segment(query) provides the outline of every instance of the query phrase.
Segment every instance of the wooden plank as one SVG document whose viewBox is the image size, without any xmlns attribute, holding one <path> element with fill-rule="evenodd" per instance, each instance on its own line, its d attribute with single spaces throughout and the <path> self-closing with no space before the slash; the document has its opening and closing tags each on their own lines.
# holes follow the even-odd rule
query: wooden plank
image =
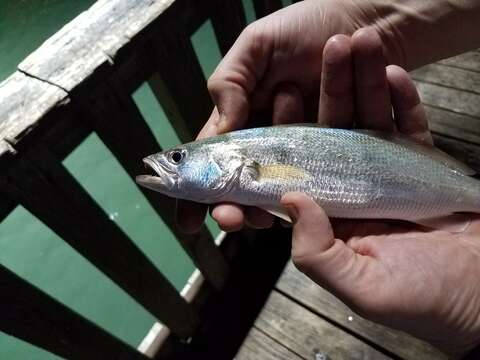
<svg viewBox="0 0 480 360">
<path fill-rule="evenodd" d="M 448 153 L 460 161 L 466 164 L 477 171 L 477 173 L 480 173 L 480 147 L 475 145 L 460 141 L 444 136 L 438 134 L 434 134 L 434 139 L 435 145 L 444 151 Z"/>
<path fill-rule="evenodd" d="M 299 356 L 263 333 L 256 328 L 254 326 L 250 331 L 235 358 L 237 360 L 256 360 L 260 359 L 265 360 L 299 360 L 304 359 Z"/>
<path fill-rule="evenodd" d="M 282 1 L 280 0 L 253 0 L 253 3 L 257 19 L 265 16 L 282 8 L 283 6 Z"/>
<path fill-rule="evenodd" d="M 355 314 L 345 305 L 335 297 L 326 291 L 309 279 L 295 268 L 290 261 L 276 286 L 280 290 L 293 298 L 301 304 L 356 334 L 358 337 L 366 339 L 384 349 L 405 359 L 444 359 L 446 357 L 429 345 L 402 332 L 393 330 L 364 319 Z"/>
<path fill-rule="evenodd" d="M 129 359 L 144 360 L 149 359 L 99 327 L 57 301 L 4 267 L 0 264 L 0 286 L 3 290 L 0 299 L 0 307 L 2 311 L 2 319 L 0 323 L 0 330 L 8 334 L 24 340 L 34 345 L 45 349 L 62 357 L 75 360 L 92 359 Z"/>
<path fill-rule="evenodd" d="M 164 109 L 173 127 L 178 130 L 178 134 L 183 142 L 192 140 L 202 127 L 212 111 L 213 105 L 207 90 L 206 81 L 189 37 L 182 29 L 168 29 L 168 22 L 157 30 L 158 40 L 150 50 L 149 57 L 154 61 L 158 74 L 149 80 L 149 84 L 158 100 Z"/>
<path fill-rule="evenodd" d="M 455 88 L 460 90 L 464 90 L 480 94 L 480 72 L 476 72 L 458 68 L 451 67 L 440 64 L 432 64 L 423 67 L 412 72 L 412 76 L 414 80 Z"/>
<path fill-rule="evenodd" d="M 101 87 L 97 88 L 83 106 L 92 115 L 86 116 L 92 121 L 92 125 L 99 136 L 116 157 L 132 178 L 145 172 L 142 157 L 158 152 L 162 150 L 148 126 L 145 122 L 131 96 L 123 91 L 122 83 L 115 79 Z M 228 275 L 228 266 L 224 258 L 215 244 L 206 226 L 202 227 L 199 233 L 191 235 L 183 234 L 176 226 L 174 214 L 175 200 L 144 188 L 139 187 L 151 205 L 174 234 L 179 242 L 191 258 L 195 265 L 201 270 L 205 277 L 215 288 L 220 289 L 224 284 Z M 126 147 L 125 144 L 133 144 Z"/>
<path fill-rule="evenodd" d="M 445 87 L 433 84 L 415 81 L 423 103 L 433 106 L 442 108 L 462 114 L 468 115 L 474 117 L 480 117 L 480 108 L 478 105 L 480 102 L 480 95 L 473 93 Z"/>
<path fill-rule="evenodd" d="M 219 46 L 222 54 L 225 55 L 238 37 L 246 25 L 246 20 L 242 4 L 242 2 L 237 0 L 209 0 L 208 4 L 210 11 L 212 23 Z"/>
<path fill-rule="evenodd" d="M 458 139 L 458 140 L 471 142 L 480 145 L 480 119 L 460 114 L 439 108 L 433 107 L 426 105 L 425 107 L 430 129 L 435 133 Z"/>
<path fill-rule="evenodd" d="M 310 311 L 277 292 L 273 291 L 270 296 L 255 323 L 256 327 L 297 354 L 308 359 L 313 358 L 315 353 L 321 352 L 333 359 L 388 359 L 390 358 L 355 337 L 336 327 Z"/>
<path fill-rule="evenodd" d="M 109 277 L 157 318 L 168 326 L 175 333 L 182 337 L 188 337 L 194 330 L 198 323 L 197 315 L 191 306 L 178 294 L 176 290 L 137 247 L 90 197 L 58 160 L 43 148 L 32 148 L 28 155 L 18 159 L 9 173 L 0 177 L 0 189 L 4 195 L 21 204 L 60 236 L 75 249 Z"/>
<path fill-rule="evenodd" d="M 147 0 L 130 1 L 126 0 L 99 0 L 86 11 L 82 13 L 51 37 L 39 48 L 24 60 L 19 66 L 22 71 L 48 81 L 70 91 L 84 80 L 92 75 L 101 65 L 113 63 L 118 50 L 125 46 L 141 31 L 160 16 L 174 1 L 168 0 L 151 1 Z"/>
<path fill-rule="evenodd" d="M 441 61 L 438 63 L 450 66 L 473 71 L 480 72 L 480 52 L 476 51 L 472 51 L 453 57 Z"/>
<path fill-rule="evenodd" d="M 16 72 L 0 84 L 0 139 L 8 139 L 9 142 L 14 144 L 27 134 L 31 132 L 38 124 L 38 120 L 60 103 L 67 101 L 67 93 L 57 87 L 39 80 L 27 76 L 19 72 Z"/>
</svg>

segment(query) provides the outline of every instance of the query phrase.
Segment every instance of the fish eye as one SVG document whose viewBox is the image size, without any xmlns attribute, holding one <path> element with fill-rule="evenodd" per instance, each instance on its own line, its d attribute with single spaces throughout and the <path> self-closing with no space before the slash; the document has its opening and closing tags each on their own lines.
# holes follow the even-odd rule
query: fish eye
<svg viewBox="0 0 480 360">
<path fill-rule="evenodd" d="M 185 154 L 184 151 L 178 150 L 174 150 L 170 152 L 168 158 L 171 163 L 175 164 L 175 165 L 180 163 L 184 158 Z"/>
</svg>

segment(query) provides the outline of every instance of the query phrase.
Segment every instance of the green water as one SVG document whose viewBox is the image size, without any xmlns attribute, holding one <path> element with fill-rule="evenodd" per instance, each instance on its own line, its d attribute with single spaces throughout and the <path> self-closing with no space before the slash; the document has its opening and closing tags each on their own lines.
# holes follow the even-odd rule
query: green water
<svg viewBox="0 0 480 360">
<path fill-rule="evenodd" d="M 155 321 L 154 317 L 150 314 L 48 228 L 25 209 L 19 206 L 0 224 L 0 262 L 50 295 L 133 346 L 137 346 Z M 192 263 L 163 222 L 158 217 L 137 187 L 96 134 L 92 134 L 64 160 L 63 164 L 101 206 L 112 221 L 116 222 L 122 229 L 177 288 L 181 289 L 194 268 Z M 0 82 L 13 72 L 20 61 L 66 23 L 95 2 L 91 0 L 16 0 L 0 0 Z M 132 96 L 161 146 L 165 148 L 179 144 L 179 139 L 147 84 L 143 84 Z M 221 57 L 210 22 L 208 20 L 191 38 L 206 78 L 212 73 Z M 0 332 L 0 359 L 40 359 L 59 359 L 54 355 Z M 248 22 L 255 20 L 251 1 L 243 0 Z M 219 230 L 210 218 L 206 223 L 214 236 Z"/>
</svg>

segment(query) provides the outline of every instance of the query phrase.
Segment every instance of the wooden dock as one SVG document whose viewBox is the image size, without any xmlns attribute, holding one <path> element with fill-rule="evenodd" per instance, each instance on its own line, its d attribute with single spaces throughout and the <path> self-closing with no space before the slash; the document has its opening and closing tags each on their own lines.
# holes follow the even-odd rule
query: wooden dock
<svg viewBox="0 0 480 360">
<path fill-rule="evenodd" d="M 293 264 L 289 262 L 275 286 L 236 357 L 237 360 L 272 359 L 307 359 L 316 360 L 315 355 L 320 359 L 322 354 L 331 359 L 411 359 L 434 360 L 447 359 L 445 355 L 423 342 L 399 331 L 395 331 L 363 319 L 355 314 L 336 298 L 318 286 L 295 268 Z M 428 114 L 430 127 L 434 134 L 436 145 L 480 171 L 480 51 L 473 51 L 462 55 L 423 67 L 412 73 L 417 85 Z"/>
</svg>

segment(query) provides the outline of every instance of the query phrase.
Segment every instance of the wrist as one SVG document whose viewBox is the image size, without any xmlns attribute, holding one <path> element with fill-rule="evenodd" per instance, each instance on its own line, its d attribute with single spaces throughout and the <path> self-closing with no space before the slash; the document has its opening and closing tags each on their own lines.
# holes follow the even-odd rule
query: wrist
<svg viewBox="0 0 480 360">
<path fill-rule="evenodd" d="M 389 63 L 398 65 L 410 70 L 434 61 L 470 50 L 480 46 L 480 34 L 478 30 L 478 20 L 480 16 L 480 1 L 468 0 L 442 0 L 428 1 L 406 0 L 372 0 L 352 1 L 362 14 L 359 18 L 363 19 L 361 26 L 372 26 L 376 28 L 383 40 L 387 59 Z"/>
</svg>

